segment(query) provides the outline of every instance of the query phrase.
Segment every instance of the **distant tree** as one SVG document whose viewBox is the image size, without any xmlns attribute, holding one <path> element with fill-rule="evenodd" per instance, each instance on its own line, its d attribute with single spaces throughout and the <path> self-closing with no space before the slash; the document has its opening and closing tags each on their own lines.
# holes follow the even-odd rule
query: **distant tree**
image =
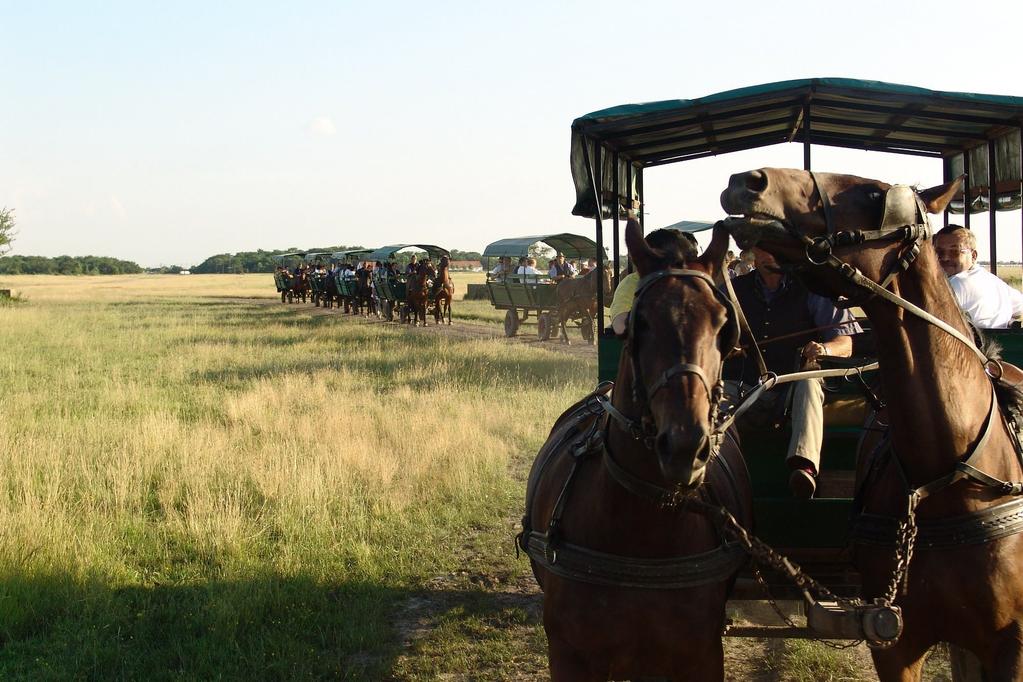
<svg viewBox="0 0 1023 682">
<path fill-rule="evenodd" d="M 4 207 L 0 209 L 0 257 L 10 250 L 10 245 L 15 234 L 14 228 L 16 223 L 15 219 L 14 210 Z"/>
<path fill-rule="evenodd" d="M 0 274 L 12 275 L 19 274 L 52 274 L 75 275 L 124 274 L 138 274 L 144 271 L 137 263 L 107 257 L 86 256 L 78 257 L 62 256 L 55 258 L 14 255 L 0 259 Z"/>
</svg>

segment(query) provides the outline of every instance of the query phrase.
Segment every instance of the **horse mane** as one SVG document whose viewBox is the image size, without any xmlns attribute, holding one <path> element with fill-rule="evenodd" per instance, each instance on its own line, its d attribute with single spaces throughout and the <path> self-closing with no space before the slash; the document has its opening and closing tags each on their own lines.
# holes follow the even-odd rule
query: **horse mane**
<svg viewBox="0 0 1023 682">
<path fill-rule="evenodd" d="M 1007 416 L 1019 426 L 1023 426 L 1023 384 L 1013 383 L 1006 381 L 993 381 L 996 399 L 1003 412 Z M 970 324 L 972 331 L 980 349 L 990 359 L 999 362 L 1003 362 L 1002 351 L 1002 346 L 993 338 L 987 336 L 979 329 Z"/>
</svg>

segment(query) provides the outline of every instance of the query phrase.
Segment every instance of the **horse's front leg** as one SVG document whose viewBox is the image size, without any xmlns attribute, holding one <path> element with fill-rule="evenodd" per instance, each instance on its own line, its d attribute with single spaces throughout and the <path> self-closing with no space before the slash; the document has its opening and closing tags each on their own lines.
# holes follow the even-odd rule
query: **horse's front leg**
<svg viewBox="0 0 1023 682">
<path fill-rule="evenodd" d="M 551 677 L 551 682 L 605 682 L 609 677 L 610 672 L 606 664 L 603 665 L 571 647 L 567 644 L 551 637 L 549 641 L 549 666 Z"/>
<path fill-rule="evenodd" d="M 986 675 L 984 679 L 990 682 L 1014 682 L 1023 681 L 1023 626 L 1017 622 L 998 632 L 995 638 L 989 660 L 985 666 Z"/>
<path fill-rule="evenodd" d="M 876 649 L 871 652 L 877 674 L 880 682 L 920 682 L 926 655 L 929 646 L 907 640 L 904 633 L 903 637 L 896 645 L 889 649 Z"/>
</svg>

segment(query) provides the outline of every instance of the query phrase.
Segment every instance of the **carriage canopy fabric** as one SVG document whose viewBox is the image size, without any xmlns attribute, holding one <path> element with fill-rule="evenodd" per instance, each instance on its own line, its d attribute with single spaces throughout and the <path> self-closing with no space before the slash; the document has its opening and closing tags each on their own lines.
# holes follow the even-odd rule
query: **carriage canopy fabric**
<svg viewBox="0 0 1023 682">
<path fill-rule="evenodd" d="M 713 228 L 715 223 L 711 222 L 697 221 L 681 221 L 667 226 L 662 229 L 671 229 L 680 231 L 693 233 L 707 230 Z"/>
<path fill-rule="evenodd" d="M 305 252 L 296 252 L 294 253 L 289 253 L 276 255 L 272 256 L 272 260 L 277 261 L 282 263 L 286 260 L 292 258 L 298 258 L 300 259 L 305 257 Z"/>
<path fill-rule="evenodd" d="M 1019 129 L 1023 124 L 1023 97 L 937 91 L 876 81 L 839 78 L 816 78 L 771 83 L 727 91 L 692 100 L 674 100 L 618 106 L 590 113 L 575 120 L 572 127 L 571 165 L 576 191 L 575 215 L 592 217 L 596 214 L 588 161 L 601 178 L 603 216 L 610 216 L 613 204 L 629 207 L 637 199 L 635 171 L 629 184 L 629 170 L 649 167 L 786 142 L 803 142 L 808 137 L 812 144 L 945 158 L 948 179 L 962 172 L 964 152 L 969 153 L 971 197 L 985 191 L 990 180 L 987 159 L 989 139 L 995 143 L 995 189 L 1000 195 L 998 209 L 1011 208 L 1013 192 L 1017 203 L 1022 178 Z M 600 166 L 596 164 L 596 144 L 603 150 Z M 615 172 L 618 176 L 618 196 L 613 192 Z"/>
<path fill-rule="evenodd" d="M 597 246 L 595 242 L 587 237 L 568 233 L 561 233 L 549 235 L 536 235 L 498 240 L 488 245 L 482 255 L 486 257 L 501 257 L 505 256 L 518 258 L 529 255 L 529 247 L 538 242 L 542 242 L 569 258 L 582 258 L 595 257 Z"/>
<path fill-rule="evenodd" d="M 431 259 L 436 259 L 444 256 L 449 255 L 449 251 L 438 246 L 425 244 L 400 244 L 381 247 L 371 252 L 366 256 L 366 260 L 373 261 L 385 261 L 389 259 L 396 253 L 407 248 L 416 248 L 427 252 Z"/>
<path fill-rule="evenodd" d="M 342 261 L 353 257 L 360 258 L 365 255 L 371 253 L 374 249 L 354 249 L 352 250 L 338 251 L 331 254 L 331 258 L 338 261 Z"/>
<path fill-rule="evenodd" d="M 325 260 L 332 255 L 328 252 L 309 252 L 304 255 L 305 262 L 312 262 Z"/>
</svg>

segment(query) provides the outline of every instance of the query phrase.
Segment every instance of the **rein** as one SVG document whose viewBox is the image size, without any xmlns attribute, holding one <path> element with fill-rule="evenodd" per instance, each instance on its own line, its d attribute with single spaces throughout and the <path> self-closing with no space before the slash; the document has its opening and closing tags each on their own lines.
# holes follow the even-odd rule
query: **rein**
<svg viewBox="0 0 1023 682">
<path fill-rule="evenodd" d="M 920 502 L 960 481 L 967 479 L 1006 496 L 1023 496 L 1023 482 L 1003 481 L 983 471 L 971 463 L 984 449 L 997 421 L 1006 422 L 998 410 L 994 384 L 1002 375 L 1002 364 L 984 355 L 972 339 L 948 323 L 898 295 L 888 288 L 897 276 L 908 269 L 918 256 L 922 242 L 931 238 L 930 225 L 922 201 L 911 187 L 891 186 L 885 198 L 885 210 L 879 230 L 835 230 L 832 205 L 816 174 L 810 172 L 814 186 L 820 198 L 827 234 L 814 238 L 805 235 L 787 220 L 774 221 L 790 236 L 803 244 L 807 263 L 800 267 L 824 267 L 835 271 L 866 294 L 863 298 L 843 304 L 849 306 L 877 296 L 940 329 L 959 341 L 977 357 L 991 382 L 991 405 L 976 442 L 949 473 L 919 486 L 913 486 L 902 464 L 889 444 L 891 458 L 896 464 L 906 491 L 906 510 L 902 520 L 860 513 L 853 521 L 852 541 L 874 542 L 881 531 L 889 538 L 895 525 L 895 568 L 883 599 L 893 604 L 900 587 L 905 588 L 918 530 L 922 528 L 929 547 L 948 546 L 986 542 L 1005 536 L 1009 527 L 1014 533 L 1023 531 L 1018 505 L 1012 502 L 947 520 L 930 521 L 918 525 L 915 516 Z M 894 267 L 878 283 L 867 277 L 859 269 L 835 255 L 836 248 L 859 245 L 871 241 L 897 241 L 901 253 Z M 1023 465 L 1023 450 L 1011 430 L 1007 429 L 1018 458 Z M 907 220 L 904 208 L 911 197 L 915 207 L 913 217 Z M 870 479 L 868 475 L 861 487 L 861 494 Z M 795 374 L 778 379 L 795 380 Z M 755 393 L 769 382 L 762 381 Z"/>
</svg>

